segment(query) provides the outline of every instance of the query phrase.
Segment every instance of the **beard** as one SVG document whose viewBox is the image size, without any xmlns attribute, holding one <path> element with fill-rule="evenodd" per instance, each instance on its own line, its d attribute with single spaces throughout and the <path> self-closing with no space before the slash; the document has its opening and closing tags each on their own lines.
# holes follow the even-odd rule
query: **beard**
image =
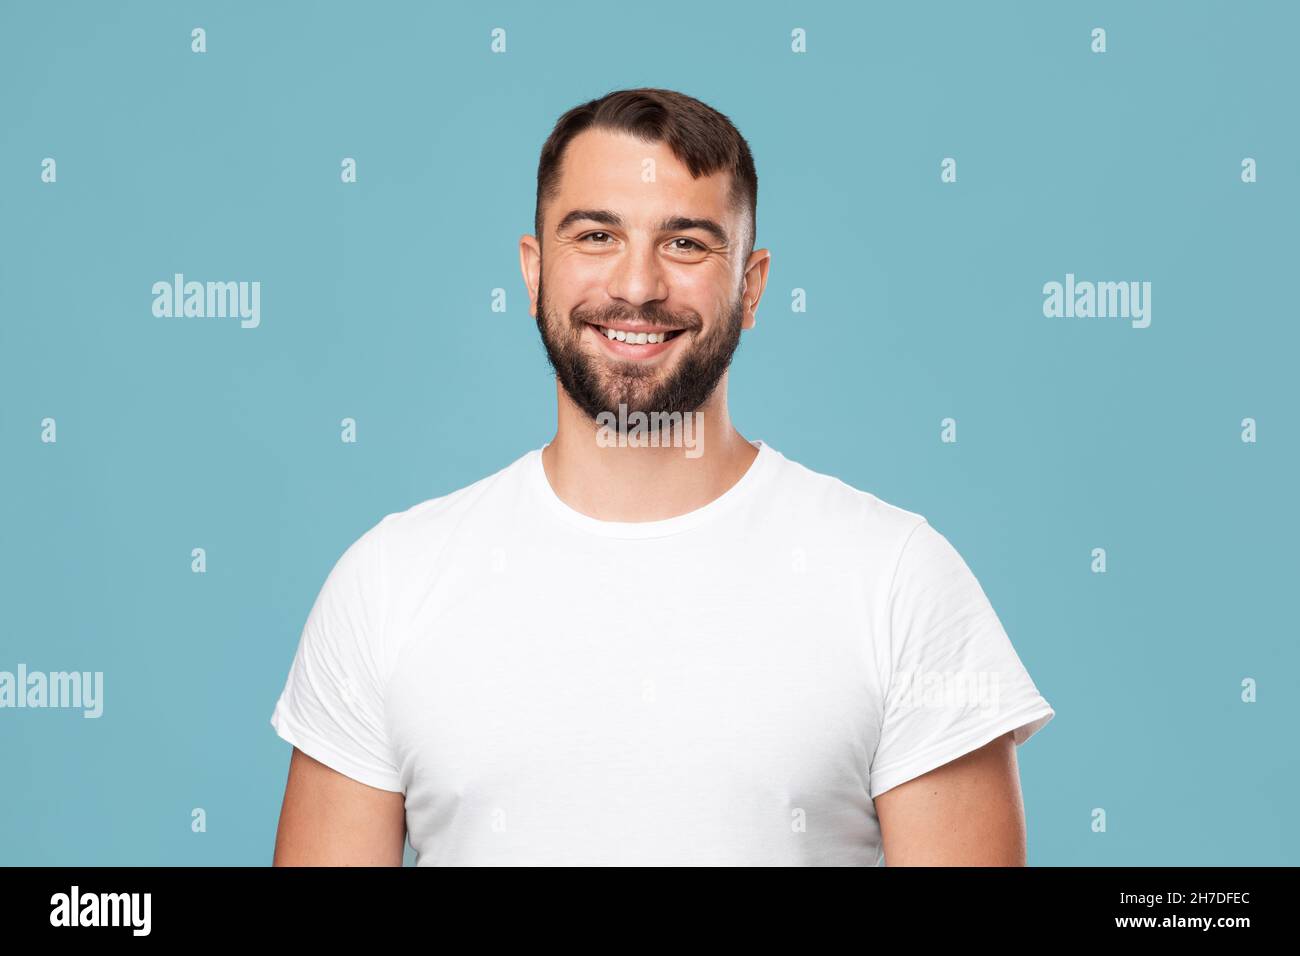
<svg viewBox="0 0 1300 956">
<path fill-rule="evenodd" d="M 594 422 L 603 411 L 616 413 L 620 404 L 625 405 L 628 413 L 693 413 L 709 400 L 728 368 L 740 339 L 743 316 L 743 301 L 739 290 L 727 314 L 701 334 L 703 323 L 697 312 L 674 314 L 652 303 L 639 310 L 614 306 L 597 310 L 575 310 L 566 318 L 551 314 L 546 305 L 543 284 L 539 277 L 537 323 L 551 368 L 567 395 Z M 581 339 L 588 322 L 610 322 L 636 319 L 653 324 L 685 328 L 676 338 L 676 350 L 684 352 L 668 370 L 641 362 L 591 354 L 583 349 Z"/>
</svg>

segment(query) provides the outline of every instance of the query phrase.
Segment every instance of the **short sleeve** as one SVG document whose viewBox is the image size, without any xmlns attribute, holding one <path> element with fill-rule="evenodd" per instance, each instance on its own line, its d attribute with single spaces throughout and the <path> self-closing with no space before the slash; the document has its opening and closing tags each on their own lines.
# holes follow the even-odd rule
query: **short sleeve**
<svg viewBox="0 0 1300 956">
<path fill-rule="evenodd" d="M 383 584 L 378 524 L 355 541 L 335 563 L 316 598 L 305 623 L 285 685 L 272 714 L 271 723 L 281 738 L 324 764 L 367 785 L 394 792 L 403 790 L 387 736 L 383 696 L 384 672 L 380 641 L 383 622 Z"/>
<path fill-rule="evenodd" d="M 923 520 L 912 528 L 901 550 L 890 593 L 889 673 L 879 740 L 870 768 L 870 798 L 972 751 L 1010 731 L 1018 747 L 1049 722 L 1055 712 L 1037 690 L 976 577 L 948 539 Z"/>
</svg>

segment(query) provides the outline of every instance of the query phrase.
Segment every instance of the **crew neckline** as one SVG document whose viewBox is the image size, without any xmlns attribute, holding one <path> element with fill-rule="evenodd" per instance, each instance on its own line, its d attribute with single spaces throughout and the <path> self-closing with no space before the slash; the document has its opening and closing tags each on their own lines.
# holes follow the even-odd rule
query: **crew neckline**
<svg viewBox="0 0 1300 956">
<path fill-rule="evenodd" d="M 628 538 L 651 538 L 671 535 L 696 527 L 723 512 L 748 495 L 771 466 L 778 453 L 763 441 L 756 439 L 749 443 L 758 449 L 758 453 L 744 474 L 718 497 L 696 509 L 667 518 L 641 522 L 609 521 L 590 516 L 576 510 L 561 499 L 551 485 L 546 475 L 541 454 L 548 445 L 530 451 L 524 463 L 530 483 L 552 513 L 568 524 L 585 532 L 605 537 Z"/>
</svg>

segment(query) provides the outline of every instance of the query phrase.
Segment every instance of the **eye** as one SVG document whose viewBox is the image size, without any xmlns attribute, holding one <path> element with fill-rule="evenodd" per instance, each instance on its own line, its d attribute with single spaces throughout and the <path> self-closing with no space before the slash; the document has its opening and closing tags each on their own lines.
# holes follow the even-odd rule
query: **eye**
<svg viewBox="0 0 1300 956">
<path fill-rule="evenodd" d="M 688 237 L 678 237 L 671 241 L 672 243 L 685 242 L 690 245 L 686 247 L 673 245 L 674 251 L 685 252 L 691 252 L 706 251 L 706 247 L 692 239 Z"/>
<path fill-rule="evenodd" d="M 609 234 L 598 231 L 582 235 L 584 236 L 579 237 L 579 242 L 585 242 L 593 236 L 602 236 L 610 239 Z M 597 242 L 596 245 L 609 244 L 605 242 Z"/>
</svg>

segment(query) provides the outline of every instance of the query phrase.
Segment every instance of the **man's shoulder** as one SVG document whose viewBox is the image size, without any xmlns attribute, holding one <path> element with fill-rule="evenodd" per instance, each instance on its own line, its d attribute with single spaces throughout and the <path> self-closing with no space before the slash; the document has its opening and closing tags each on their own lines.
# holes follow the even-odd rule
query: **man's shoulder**
<svg viewBox="0 0 1300 956">
<path fill-rule="evenodd" d="M 500 512 L 505 504 L 518 498 L 526 484 L 526 470 L 540 450 L 534 448 L 498 470 L 468 484 L 444 494 L 424 499 L 404 509 L 385 514 L 369 531 L 382 535 L 388 547 L 399 547 L 403 544 L 415 544 L 419 547 L 444 538 L 446 532 L 461 525 L 473 516 L 491 516 Z"/>
<path fill-rule="evenodd" d="M 825 528 L 833 533 L 854 536 L 868 535 L 872 541 L 895 539 L 901 542 L 915 527 L 926 520 L 922 514 L 903 507 L 847 480 L 814 468 L 776 452 L 779 463 L 779 480 L 775 489 L 793 521 L 800 524 Z"/>
</svg>

